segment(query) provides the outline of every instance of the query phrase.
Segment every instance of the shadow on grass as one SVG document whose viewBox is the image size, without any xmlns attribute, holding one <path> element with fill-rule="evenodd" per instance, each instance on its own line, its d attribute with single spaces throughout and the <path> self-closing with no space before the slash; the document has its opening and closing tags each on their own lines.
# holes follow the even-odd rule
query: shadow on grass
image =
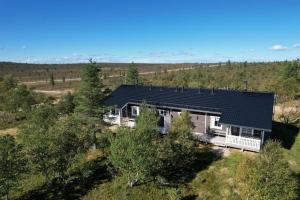
<svg viewBox="0 0 300 200">
<path fill-rule="evenodd" d="M 172 172 L 172 169 L 168 169 L 166 170 L 170 170 L 168 174 L 166 177 L 169 182 L 175 185 L 181 184 L 185 184 L 191 182 L 196 176 L 199 172 L 209 167 L 212 163 L 220 158 L 220 156 L 209 148 L 207 147 L 206 147 L 202 149 L 197 149 L 194 153 L 194 155 L 186 155 L 186 157 L 192 157 L 192 159 L 190 159 L 182 158 L 181 163 L 176 163 L 181 167 L 175 168 Z"/>
<path fill-rule="evenodd" d="M 106 179 L 110 178 L 106 168 L 102 161 L 97 161 L 92 164 L 93 166 L 93 170 L 87 177 L 82 174 L 74 174 L 73 177 L 75 177 L 65 185 L 57 183 L 54 179 L 51 184 L 46 184 L 20 197 L 19 200 L 48 200 L 52 199 L 59 200 L 75 200 L 79 199 L 83 196 L 96 185 L 101 183 Z"/>
<path fill-rule="evenodd" d="M 195 200 L 197 197 L 197 195 L 190 195 L 183 197 L 182 200 Z"/>
<path fill-rule="evenodd" d="M 272 130 L 271 139 L 275 139 L 281 141 L 282 146 L 286 149 L 291 149 L 294 143 L 299 131 L 299 128 L 291 124 L 286 124 L 279 122 L 277 122 L 273 121 L 273 125 Z"/>
</svg>

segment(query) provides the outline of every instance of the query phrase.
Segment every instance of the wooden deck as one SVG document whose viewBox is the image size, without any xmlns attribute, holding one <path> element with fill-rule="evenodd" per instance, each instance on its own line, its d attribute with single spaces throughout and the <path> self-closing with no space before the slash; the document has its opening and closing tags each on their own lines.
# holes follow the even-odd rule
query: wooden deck
<svg viewBox="0 0 300 200">
<path fill-rule="evenodd" d="M 194 133 L 194 137 L 199 140 L 206 143 L 210 143 L 218 146 L 226 146 L 226 141 L 225 137 L 212 134 L 198 133 Z"/>
<path fill-rule="evenodd" d="M 206 143 L 210 143 L 215 145 L 217 146 L 239 148 L 239 149 L 252 151 L 259 152 L 261 147 L 261 141 L 258 139 L 241 137 L 237 136 L 230 135 L 222 136 L 217 135 L 213 134 L 198 133 L 194 133 L 194 137 L 199 140 Z"/>
</svg>

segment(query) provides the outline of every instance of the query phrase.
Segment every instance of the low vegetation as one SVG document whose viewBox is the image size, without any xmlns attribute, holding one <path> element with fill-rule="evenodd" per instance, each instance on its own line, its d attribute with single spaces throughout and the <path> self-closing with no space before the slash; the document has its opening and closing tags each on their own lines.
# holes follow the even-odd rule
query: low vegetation
<svg viewBox="0 0 300 200">
<path fill-rule="evenodd" d="M 160 135 L 156 125 L 158 120 L 155 112 L 144 104 L 141 109 L 135 129 L 121 127 L 113 134 L 101 118 L 106 109 L 100 102 L 109 92 L 104 82 L 104 74 L 101 66 L 91 61 L 82 71 L 82 80 L 77 91 L 73 94 L 69 93 L 62 97 L 59 102 L 53 103 L 52 99 L 37 93 L 16 81 L 13 77 L 7 76 L 0 80 L 0 129 L 19 127 L 16 136 L 0 135 L 0 195 L 7 199 L 142 199 L 254 199 L 282 199 L 293 200 L 299 198 L 300 156 L 299 112 L 275 116 L 278 121 L 274 123 L 272 139 L 265 146 L 260 154 L 226 149 L 225 153 L 206 145 L 200 144 L 191 137 L 192 125 L 188 111 L 182 111 L 181 116 L 172 121 L 170 133 L 164 136 Z M 129 68 L 131 72 L 122 78 L 130 84 L 139 82 L 163 85 L 202 87 L 218 87 L 243 88 L 244 80 L 248 80 L 248 89 L 276 91 L 280 96 L 281 103 L 297 101 L 299 93 L 299 62 L 265 63 L 227 63 L 226 66 L 202 67 L 179 73 L 171 72 L 161 72 L 145 77 L 138 76 L 136 64 L 132 64 Z M 53 88 L 58 86 L 54 79 Z"/>
<path fill-rule="evenodd" d="M 214 88 L 235 89 L 245 89 L 246 85 L 248 90 L 263 91 L 272 91 L 276 93 L 279 101 L 287 101 L 293 99 L 298 99 L 300 92 L 300 65 L 299 61 L 274 62 L 266 63 L 232 63 L 228 62 L 225 66 L 221 65 L 213 67 L 200 67 L 196 69 L 181 71 L 180 73 L 172 72 L 162 72 L 156 73 L 152 76 L 149 76 L 147 80 L 154 85 L 173 86 Z"/>
</svg>

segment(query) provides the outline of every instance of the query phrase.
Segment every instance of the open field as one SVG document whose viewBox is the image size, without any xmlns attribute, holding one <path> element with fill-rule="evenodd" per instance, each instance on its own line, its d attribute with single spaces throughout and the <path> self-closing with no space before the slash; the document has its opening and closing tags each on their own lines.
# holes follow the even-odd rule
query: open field
<svg viewBox="0 0 300 200">
<path fill-rule="evenodd" d="M 63 78 L 70 81 L 76 81 L 80 80 L 80 76 L 82 68 L 87 64 L 82 63 L 80 64 L 34 64 L 16 63 L 12 63 L 0 62 L 0 77 L 6 75 L 12 75 L 20 81 L 28 84 L 43 83 L 49 81 L 50 75 L 52 74 L 57 82 L 62 82 Z M 195 68 L 206 65 L 204 64 L 195 64 L 191 63 L 175 64 L 154 64 L 136 63 L 141 74 L 149 74 L 165 70 L 170 71 Z M 123 75 L 126 73 L 129 63 L 99 63 L 102 67 L 104 76 L 109 77 L 118 77 Z"/>
</svg>

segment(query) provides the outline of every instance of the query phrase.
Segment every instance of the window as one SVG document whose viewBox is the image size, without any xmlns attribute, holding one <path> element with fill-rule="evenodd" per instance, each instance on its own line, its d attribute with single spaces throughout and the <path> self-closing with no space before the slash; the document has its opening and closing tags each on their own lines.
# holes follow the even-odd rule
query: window
<svg viewBox="0 0 300 200">
<path fill-rule="evenodd" d="M 254 129 L 253 136 L 253 137 L 257 138 L 261 138 L 262 132 L 262 130 L 258 130 Z"/>
<path fill-rule="evenodd" d="M 240 130 L 240 128 L 239 127 L 231 126 L 231 135 L 239 136 Z"/>
<path fill-rule="evenodd" d="M 165 110 L 159 110 L 159 115 L 164 116 L 166 116 L 168 112 Z"/>
<path fill-rule="evenodd" d="M 211 128 L 218 129 L 222 129 L 222 126 L 219 122 L 220 117 L 215 116 L 211 116 Z"/>
<path fill-rule="evenodd" d="M 139 114 L 139 107 L 137 106 L 132 106 L 131 109 L 131 113 L 133 117 L 140 115 Z"/>
<path fill-rule="evenodd" d="M 111 109 L 110 112 L 111 115 L 119 115 L 119 109 Z"/>
<path fill-rule="evenodd" d="M 252 129 L 250 128 L 242 128 L 241 136 L 244 137 L 252 137 Z"/>
</svg>

